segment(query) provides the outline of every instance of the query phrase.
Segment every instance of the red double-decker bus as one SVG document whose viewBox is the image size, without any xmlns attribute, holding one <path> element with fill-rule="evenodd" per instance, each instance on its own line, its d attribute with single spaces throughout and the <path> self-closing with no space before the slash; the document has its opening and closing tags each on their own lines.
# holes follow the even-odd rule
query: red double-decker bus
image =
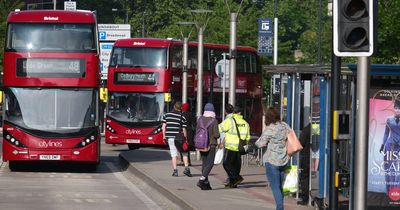
<svg viewBox="0 0 400 210">
<path fill-rule="evenodd" d="M 99 161 L 100 153 L 99 114 L 99 65 L 96 17 L 94 13 L 86 11 L 44 11 L 16 11 L 9 14 L 7 21 L 7 34 L 4 57 L 4 115 L 3 138 L 3 160 L 9 161 L 9 166 L 12 170 L 23 161 L 79 161 L 95 168 Z"/>
<path fill-rule="evenodd" d="M 161 129 L 161 120 L 164 113 L 170 111 L 173 102 L 182 98 L 182 52 L 183 42 L 166 39 L 135 38 L 117 40 L 114 44 L 109 67 L 107 84 L 109 93 L 106 115 L 106 143 L 119 144 L 128 144 L 129 148 L 133 149 L 146 145 L 164 145 Z M 251 131 L 253 135 L 260 135 L 262 127 L 262 85 L 261 68 L 255 48 L 239 46 L 237 50 L 237 87 L 236 92 L 238 101 L 245 108 L 244 115 L 251 125 Z M 223 59 L 223 54 L 229 52 L 229 46 L 217 44 L 204 44 L 204 64 L 203 87 L 204 103 L 210 101 L 212 95 L 212 101 L 216 109 L 217 118 L 221 119 L 223 83 L 219 69 L 215 70 L 215 64 Z M 197 42 L 190 42 L 188 54 L 188 101 L 192 112 L 195 113 L 197 80 Z M 228 87 L 225 94 L 228 95 Z"/>
</svg>

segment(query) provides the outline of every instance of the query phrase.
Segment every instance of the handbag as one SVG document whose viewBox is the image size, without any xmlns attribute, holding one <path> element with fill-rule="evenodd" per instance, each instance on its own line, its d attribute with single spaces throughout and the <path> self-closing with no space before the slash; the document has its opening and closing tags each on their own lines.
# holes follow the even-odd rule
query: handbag
<svg viewBox="0 0 400 210">
<path fill-rule="evenodd" d="M 223 159 L 224 153 L 224 148 L 220 148 L 218 149 L 217 149 L 214 160 L 214 164 L 217 165 L 221 164 Z"/>
<path fill-rule="evenodd" d="M 282 188 L 284 193 L 294 193 L 298 191 L 298 166 L 294 165 L 291 165 L 286 168 L 284 172 L 285 172 L 285 175 Z"/>
<path fill-rule="evenodd" d="M 187 152 L 189 149 L 189 143 L 185 136 L 184 135 L 181 122 L 182 118 L 182 114 L 179 122 L 180 126 L 179 133 L 176 134 L 174 141 L 175 146 L 179 152 Z"/>
<path fill-rule="evenodd" d="M 289 129 L 287 136 L 287 153 L 290 157 L 291 156 L 298 152 L 302 150 L 303 148 L 295 133 L 292 129 Z"/>
<path fill-rule="evenodd" d="M 242 140 L 240 136 L 240 133 L 235 119 L 232 116 L 232 118 L 234 121 L 236 128 L 239 139 L 239 143 L 238 148 L 240 154 L 243 155 L 247 154 L 248 152 L 249 147 L 246 140 Z"/>
</svg>

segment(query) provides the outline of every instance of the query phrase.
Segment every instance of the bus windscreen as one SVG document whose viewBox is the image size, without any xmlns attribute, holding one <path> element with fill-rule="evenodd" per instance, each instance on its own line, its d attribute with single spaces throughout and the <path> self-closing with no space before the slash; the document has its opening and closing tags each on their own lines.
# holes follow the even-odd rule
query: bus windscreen
<svg viewBox="0 0 400 210">
<path fill-rule="evenodd" d="M 11 23 L 8 28 L 7 42 L 6 51 L 35 52 L 96 52 L 97 48 L 95 38 L 95 29 L 93 24 L 83 24 L 61 23 L 46 24 L 34 23 Z"/>
<path fill-rule="evenodd" d="M 131 48 L 125 47 L 123 48 L 119 47 L 115 47 L 112 54 L 111 58 L 110 67 L 115 67 L 119 66 L 122 67 L 153 68 L 167 68 L 167 48 L 153 48 L 129 47 Z"/>
<path fill-rule="evenodd" d="M 38 131 L 54 133 L 60 133 L 77 132 L 82 129 L 95 127 L 97 123 L 96 115 L 97 111 L 96 104 L 96 100 L 97 90 L 91 88 L 81 89 L 69 88 L 71 89 L 45 88 L 16 88 L 6 88 L 5 113 L 5 120 L 21 128 L 29 130 L 33 132 Z"/>
<path fill-rule="evenodd" d="M 109 94 L 109 98 L 110 98 L 108 106 L 108 115 L 120 122 L 126 123 L 137 122 L 160 122 L 162 117 L 164 105 L 164 93 L 124 93 L 114 92 Z"/>
</svg>

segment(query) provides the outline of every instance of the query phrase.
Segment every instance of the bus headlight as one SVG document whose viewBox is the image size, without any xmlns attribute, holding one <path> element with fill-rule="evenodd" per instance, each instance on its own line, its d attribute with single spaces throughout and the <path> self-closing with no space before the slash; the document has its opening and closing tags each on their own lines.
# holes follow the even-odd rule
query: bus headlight
<svg viewBox="0 0 400 210">
<path fill-rule="evenodd" d="M 107 123 L 106 124 L 106 129 L 110 132 L 114 134 L 116 134 L 115 130 L 111 127 L 112 126 Z"/>
<path fill-rule="evenodd" d="M 162 132 L 162 127 L 160 124 L 159 126 L 155 128 L 152 132 L 149 133 L 152 135 L 154 135 L 159 133 Z"/>
<path fill-rule="evenodd" d="M 96 129 L 95 131 L 83 138 L 82 138 L 81 142 L 76 145 L 75 144 L 75 148 L 80 148 L 88 145 L 96 141 L 97 139 L 98 134 L 96 133 L 98 132 Z"/>
<path fill-rule="evenodd" d="M 9 131 L 3 131 L 4 134 L 2 135 L 5 136 L 5 140 L 15 146 L 23 148 L 26 148 L 26 146 L 20 141 L 12 135 L 9 133 L 7 132 Z"/>
</svg>

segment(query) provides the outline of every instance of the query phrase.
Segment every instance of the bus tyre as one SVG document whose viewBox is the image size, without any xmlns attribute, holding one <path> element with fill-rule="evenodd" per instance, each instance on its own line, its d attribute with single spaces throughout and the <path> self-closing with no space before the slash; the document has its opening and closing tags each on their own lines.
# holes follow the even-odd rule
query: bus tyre
<svg viewBox="0 0 400 210">
<path fill-rule="evenodd" d="M 139 146 L 134 144 L 128 144 L 129 151 L 130 150 L 140 149 L 139 148 Z"/>
<path fill-rule="evenodd" d="M 84 166 L 85 167 L 85 171 L 90 172 L 94 172 L 96 171 L 99 164 L 100 163 L 95 162 L 97 163 L 89 163 Z"/>
<path fill-rule="evenodd" d="M 20 164 L 22 164 L 16 161 L 9 161 L 8 164 L 10 171 L 15 171 L 20 169 Z"/>
</svg>

